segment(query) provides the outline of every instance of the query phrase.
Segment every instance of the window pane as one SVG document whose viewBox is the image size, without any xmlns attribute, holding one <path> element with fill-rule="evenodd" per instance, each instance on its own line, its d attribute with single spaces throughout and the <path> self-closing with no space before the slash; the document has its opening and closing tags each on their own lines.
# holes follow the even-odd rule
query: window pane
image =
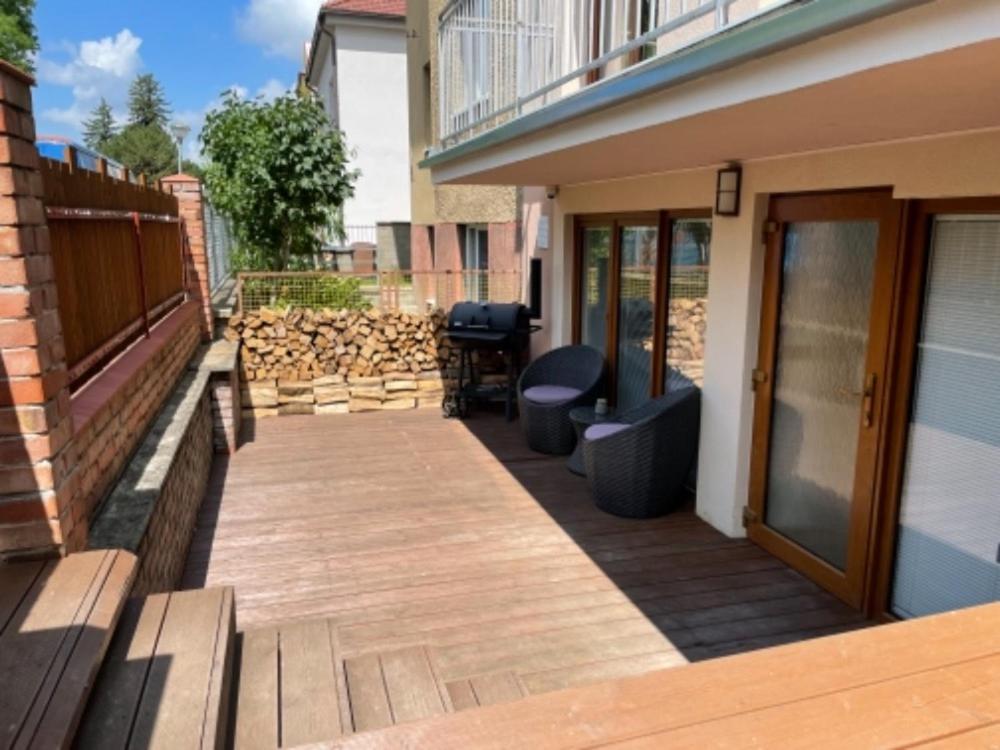
<svg viewBox="0 0 1000 750">
<path fill-rule="evenodd" d="M 621 265 L 618 330 L 617 385 L 617 406 L 621 409 L 628 409 L 643 403 L 651 397 L 655 297 L 656 293 L 655 275 L 658 247 L 658 228 L 654 226 L 634 226 L 621 228 Z"/>
<path fill-rule="evenodd" d="M 607 228 L 585 228 L 583 232 L 582 265 L 580 299 L 581 343 L 591 346 L 606 355 L 610 257 L 611 253 L 611 230 Z"/>
<path fill-rule="evenodd" d="M 918 364 L 902 497 L 892 609 L 900 617 L 913 617 L 1000 600 L 1000 216 L 988 217 L 939 217 L 934 226 L 922 331 L 918 346 Z"/>
<path fill-rule="evenodd" d="M 670 390 L 671 376 L 682 375 L 701 387 L 703 383 L 704 363 L 704 351 L 707 323 L 708 275 L 710 261 L 711 219 L 693 219 L 673 221 L 671 242 L 669 305 L 665 352 L 666 361 L 664 391 Z"/>
</svg>

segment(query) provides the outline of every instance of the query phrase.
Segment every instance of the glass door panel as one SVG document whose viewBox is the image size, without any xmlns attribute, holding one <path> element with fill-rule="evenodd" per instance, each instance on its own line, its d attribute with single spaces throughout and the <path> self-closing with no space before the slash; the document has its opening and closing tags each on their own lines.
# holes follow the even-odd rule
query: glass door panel
<svg viewBox="0 0 1000 750">
<path fill-rule="evenodd" d="M 683 384 L 687 379 L 700 387 L 703 383 L 705 338 L 707 325 L 708 277 L 710 259 L 711 219 L 680 219 L 672 222 L 672 232 L 669 277 L 668 312 L 665 347 L 664 392 L 670 391 L 673 382 Z"/>
<path fill-rule="evenodd" d="M 781 284 L 764 523 L 770 528 L 841 571 L 846 570 L 859 439 L 861 402 L 864 397 L 870 316 L 879 234 L 878 221 L 793 222 L 786 226 L 781 273 Z"/>
<path fill-rule="evenodd" d="M 608 227 L 587 227 L 582 230 L 582 256 L 579 297 L 580 303 L 580 342 L 596 349 L 606 356 L 607 350 L 611 258 L 612 252 L 612 230 Z"/>
<path fill-rule="evenodd" d="M 898 617 L 913 617 L 1000 600 L 1000 216 L 940 216 L 934 219 L 921 334 L 917 343 L 916 376 L 901 500 L 895 571 L 891 608 Z"/>
<path fill-rule="evenodd" d="M 651 396 L 654 330 L 655 320 L 656 273 L 658 249 L 658 226 L 625 226 L 620 229 L 620 254 L 619 291 L 616 369 L 617 408 L 628 409 L 647 401 Z"/>
</svg>

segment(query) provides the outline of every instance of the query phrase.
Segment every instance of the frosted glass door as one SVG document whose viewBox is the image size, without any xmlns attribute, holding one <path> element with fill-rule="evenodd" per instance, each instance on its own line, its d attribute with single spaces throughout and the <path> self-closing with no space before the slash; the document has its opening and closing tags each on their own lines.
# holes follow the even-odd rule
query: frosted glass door
<svg viewBox="0 0 1000 750">
<path fill-rule="evenodd" d="M 871 305 L 878 247 L 879 227 L 878 221 L 792 222 L 785 231 L 766 499 L 765 525 L 841 571 L 846 571 L 868 344 Z"/>
<path fill-rule="evenodd" d="M 934 224 L 918 356 L 900 514 L 892 608 L 899 617 L 913 617 L 1000 600 L 1000 216 L 940 216 Z"/>
</svg>

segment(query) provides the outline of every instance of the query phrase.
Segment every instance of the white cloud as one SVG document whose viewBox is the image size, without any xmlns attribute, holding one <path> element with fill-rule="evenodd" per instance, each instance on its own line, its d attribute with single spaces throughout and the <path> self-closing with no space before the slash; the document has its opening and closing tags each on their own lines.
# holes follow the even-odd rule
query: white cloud
<svg viewBox="0 0 1000 750">
<path fill-rule="evenodd" d="M 304 54 L 304 47 L 311 39 L 321 3 L 317 0 L 249 0 L 249 4 L 239 16 L 237 22 L 238 28 L 244 39 L 263 47 L 268 54 L 285 57 L 296 62 L 301 62 Z"/>
<path fill-rule="evenodd" d="M 269 102 L 289 92 L 289 87 L 276 79 L 270 79 L 262 86 L 257 90 L 257 96 L 263 98 Z"/>
<path fill-rule="evenodd" d="M 69 59 L 59 62 L 48 57 L 48 49 L 37 59 L 38 77 L 41 83 L 71 88 L 74 102 L 69 107 L 48 109 L 41 114 L 46 120 L 78 130 L 102 97 L 108 100 L 121 120 L 124 116 L 124 107 L 130 82 L 142 65 L 140 50 L 143 41 L 126 28 L 113 37 L 85 41 L 77 45 L 67 42 L 58 43 L 52 50 Z"/>
</svg>

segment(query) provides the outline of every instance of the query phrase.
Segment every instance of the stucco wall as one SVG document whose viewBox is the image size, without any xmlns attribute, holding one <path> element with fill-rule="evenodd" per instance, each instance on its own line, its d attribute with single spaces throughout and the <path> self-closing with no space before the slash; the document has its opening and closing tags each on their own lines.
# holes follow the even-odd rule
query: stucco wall
<svg viewBox="0 0 1000 750">
<path fill-rule="evenodd" d="M 338 22 L 335 29 L 337 72 L 337 118 L 352 154 L 349 166 L 360 170 L 354 197 L 345 202 L 344 223 L 349 226 L 373 226 L 379 222 L 408 222 L 410 218 L 410 195 L 406 39 L 403 24 L 374 26 Z M 329 96 L 329 86 L 324 88 L 321 81 L 320 96 Z"/>
<path fill-rule="evenodd" d="M 897 199 L 1000 195 L 1000 130 L 746 162 L 744 166 L 743 209 L 739 218 L 714 217 L 709 287 L 708 318 L 697 513 L 728 535 L 742 535 L 741 512 L 747 501 L 753 406 L 750 374 L 756 362 L 764 252 L 762 234 L 770 194 L 891 186 Z M 551 264 L 555 281 L 551 303 L 552 346 L 567 343 L 571 340 L 572 216 L 579 213 L 659 209 L 704 208 L 713 204 L 715 173 L 708 169 L 563 188 L 555 203 Z"/>
</svg>

